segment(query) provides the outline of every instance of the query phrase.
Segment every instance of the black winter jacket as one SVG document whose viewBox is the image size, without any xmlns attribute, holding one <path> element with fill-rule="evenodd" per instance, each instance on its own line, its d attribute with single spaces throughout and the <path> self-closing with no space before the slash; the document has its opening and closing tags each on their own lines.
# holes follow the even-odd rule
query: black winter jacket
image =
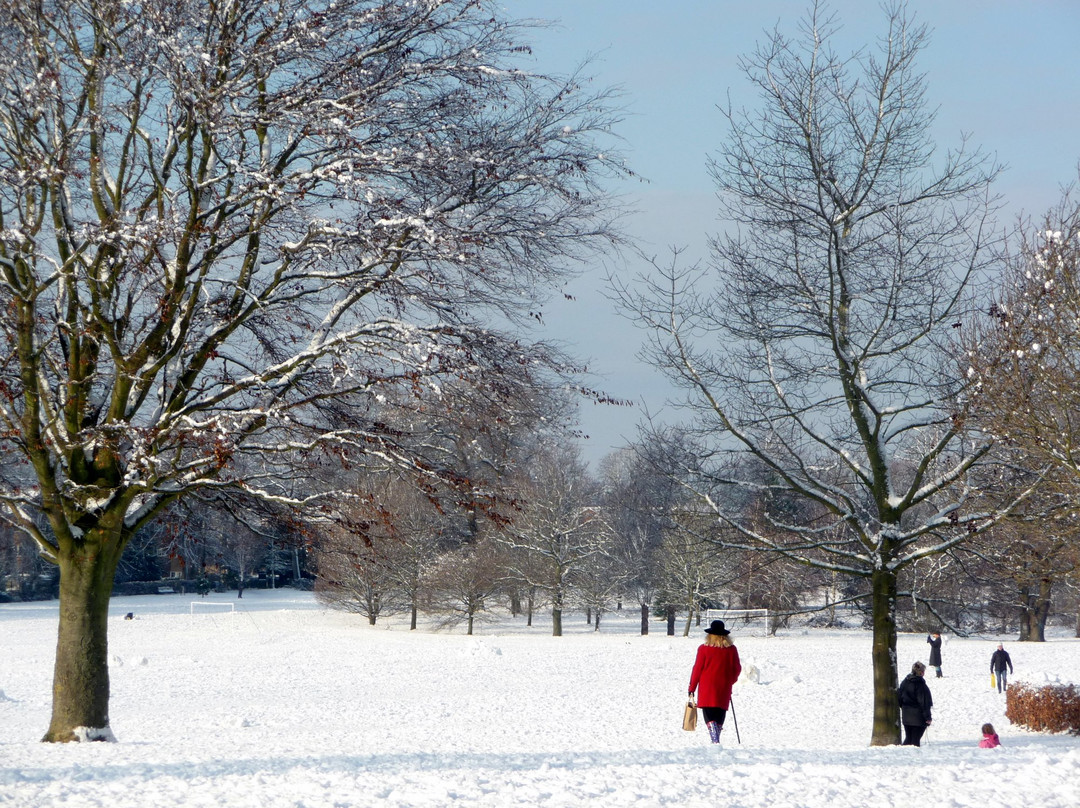
<svg viewBox="0 0 1080 808">
<path fill-rule="evenodd" d="M 1007 651 L 1000 649 L 994 652 L 991 659 L 991 672 L 1002 672 L 1008 667 L 1010 673 L 1014 672 L 1010 656 Z"/>
<path fill-rule="evenodd" d="M 932 697 L 928 686 L 922 677 L 911 672 L 903 681 L 897 690 L 897 696 L 901 712 L 902 724 L 910 726 L 924 726 L 931 722 Z"/>
</svg>

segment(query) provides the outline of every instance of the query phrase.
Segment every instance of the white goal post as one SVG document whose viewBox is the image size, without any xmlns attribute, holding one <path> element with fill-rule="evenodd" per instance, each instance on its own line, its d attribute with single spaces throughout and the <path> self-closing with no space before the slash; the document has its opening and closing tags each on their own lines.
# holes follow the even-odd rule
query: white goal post
<svg viewBox="0 0 1080 808">
<path fill-rule="evenodd" d="M 195 615 L 197 611 L 195 607 L 210 607 L 211 609 L 215 607 L 223 609 L 229 612 L 235 612 L 235 604 L 227 601 L 217 601 L 193 600 L 190 604 L 190 611 L 191 615 Z"/>
<path fill-rule="evenodd" d="M 734 634 L 741 634 L 747 636 L 757 636 L 766 637 L 770 636 L 770 614 L 768 609 L 708 609 L 705 613 L 705 619 L 709 624 L 714 620 L 723 620 L 726 628 Z"/>
</svg>

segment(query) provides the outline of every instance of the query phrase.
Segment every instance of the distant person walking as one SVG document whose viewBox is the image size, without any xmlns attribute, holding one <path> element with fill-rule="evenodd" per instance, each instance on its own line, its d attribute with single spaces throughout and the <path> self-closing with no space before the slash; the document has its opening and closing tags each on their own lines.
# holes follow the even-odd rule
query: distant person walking
<svg viewBox="0 0 1080 808">
<path fill-rule="evenodd" d="M 925 665 L 917 661 L 912 667 L 911 672 L 903 681 L 897 690 L 897 696 L 901 712 L 901 717 L 905 733 L 902 745 L 921 746 L 921 738 L 932 721 L 932 698 L 928 685 L 924 682 Z"/>
<path fill-rule="evenodd" d="M 942 663 L 941 652 L 942 639 L 940 633 L 934 632 L 928 635 L 927 640 L 931 647 L 929 659 L 929 665 L 935 669 L 937 678 L 941 678 L 943 674 L 941 668 Z"/>
<path fill-rule="evenodd" d="M 712 743 L 718 744 L 730 702 L 732 687 L 741 673 L 741 664 L 737 649 L 729 637 L 730 633 L 722 620 L 714 620 L 706 631 L 706 640 L 698 649 L 689 684 L 688 693 L 692 699 L 697 690 L 696 705 L 701 708 Z"/>
<path fill-rule="evenodd" d="M 1010 675 L 1013 671 L 1013 667 L 1010 656 L 1004 649 L 1002 644 L 999 644 L 996 651 L 992 655 L 990 666 L 992 672 L 996 678 L 997 691 L 1000 693 L 1007 690 L 1007 680 L 1006 667 Z"/>
</svg>

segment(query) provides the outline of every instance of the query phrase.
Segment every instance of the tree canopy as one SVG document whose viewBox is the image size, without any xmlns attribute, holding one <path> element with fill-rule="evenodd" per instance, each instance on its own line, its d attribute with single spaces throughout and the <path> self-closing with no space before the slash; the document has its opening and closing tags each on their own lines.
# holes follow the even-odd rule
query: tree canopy
<svg viewBox="0 0 1080 808">
<path fill-rule="evenodd" d="M 545 365 L 551 354 L 498 331 L 525 316 L 568 265 L 615 239 L 614 212 L 599 180 L 624 170 L 600 145 L 615 120 L 607 93 L 589 93 L 577 77 L 557 78 L 526 72 L 527 33 L 486 0 L 398 1 L 231 0 L 0 2 L 0 33 L 13 47 L 0 69 L 0 444 L 5 461 L 0 496 L 3 516 L 35 539 L 43 553 L 61 567 L 61 600 L 99 615 L 125 542 L 162 507 L 194 490 L 226 486 L 296 504 L 289 470 L 300 458 L 373 456 L 437 472 L 401 439 L 379 409 L 389 400 L 438 396 L 441 378 L 474 380 Z M 62 616 L 57 674 L 51 739 L 68 739 L 77 725 L 106 733 L 107 674 L 103 636 L 90 661 L 70 659 Z"/>
</svg>

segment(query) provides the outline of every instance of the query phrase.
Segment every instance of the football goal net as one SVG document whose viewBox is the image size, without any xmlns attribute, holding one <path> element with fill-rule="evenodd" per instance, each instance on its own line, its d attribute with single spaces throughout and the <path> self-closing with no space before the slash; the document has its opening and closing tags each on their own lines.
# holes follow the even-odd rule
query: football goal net
<svg viewBox="0 0 1080 808">
<path fill-rule="evenodd" d="M 235 603 L 224 601 L 217 601 L 193 600 L 190 604 L 190 611 L 192 615 L 200 613 L 219 613 L 223 611 L 231 612 L 235 612 Z"/>
<path fill-rule="evenodd" d="M 705 613 L 705 622 L 710 623 L 714 620 L 723 620 L 726 628 L 734 634 L 765 637 L 770 636 L 769 609 L 708 609 Z"/>
</svg>

